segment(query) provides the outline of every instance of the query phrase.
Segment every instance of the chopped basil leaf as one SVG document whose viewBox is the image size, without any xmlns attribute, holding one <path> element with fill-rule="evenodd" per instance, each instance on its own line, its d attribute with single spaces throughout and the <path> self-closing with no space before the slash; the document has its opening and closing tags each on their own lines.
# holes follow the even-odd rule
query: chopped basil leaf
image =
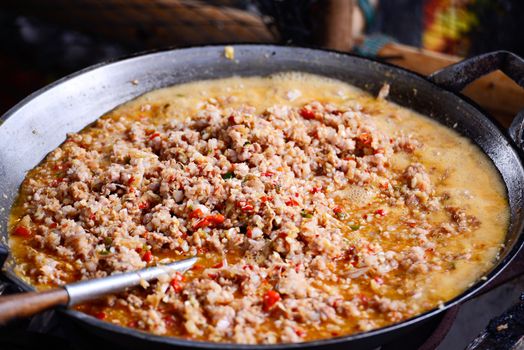
<svg viewBox="0 0 524 350">
<path fill-rule="evenodd" d="M 341 213 L 336 213 L 337 218 L 341 220 L 343 220 L 347 218 L 347 214 L 343 212 L 339 212 Z"/>
<path fill-rule="evenodd" d="M 313 216 L 313 214 L 312 213 L 305 210 L 302 210 L 301 215 L 304 218 L 312 218 Z"/>
</svg>

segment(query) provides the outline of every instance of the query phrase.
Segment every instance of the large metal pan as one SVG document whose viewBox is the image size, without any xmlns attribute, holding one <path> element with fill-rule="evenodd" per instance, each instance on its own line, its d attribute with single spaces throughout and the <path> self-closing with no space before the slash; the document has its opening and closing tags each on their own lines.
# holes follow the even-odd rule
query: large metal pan
<svg viewBox="0 0 524 350">
<path fill-rule="evenodd" d="M 360 349 L 369 348 L 398 337 L 418 327 L 453 305 L 464 301 L 480 290 L 504 269 L 518 252 L 523 243 L 524 215 L 522 211 L 524 195 L 524 173 L 520 148 L 524 143 L 523 112 L 516 117 L 509 131 L 498 127 L 485 112 L 458 92 L 475 79 L 498 68 L 524 87 L 524 60 L 508 52 L 499 51 L 472 58 L 438 72 L 426 78 L 409 71 L 368 59 L 335 52 L 302 48 L 258 45 L 235 45 L 235 60 L 224 59 L 222 46 L 209 46 L 150 53 L 111 63 L 98 65 L 69 76 L 27 97 L 2 117 L 0 129 L 0 232 L 5 244 L 8 238 L 7 227 L 9 210 L 27 171 L 37 165 L 45 155 L 63 142 L 67 133 L 78 131 L 111 109 L 150 90 L 190 81 L 225 77 L 263 75 L 284 71 L 304 71 L 340 79 L 375 94 L 386 81 L 391 85 L 390 100 L 428 115 L 474 141 L 493 162 L 505 182 L 511 209 L 511 222 L 500 258 L 486 277 L 473 285 L 466 291 L 441 307 L 395 325 L 358 334 L 298 344 L 260 345 L 255 346 L 198 342 L 168 337 L 155 336 L 102 321 L 73 310 L 61 310 L 62 316 L 72 320 L 87 331 L 127 347 L 138 347 L 148 344 L 160 348 L 264 349 L 285 348 L 343 348 Z M 25 289 L 31 289 L 12 273 L 13 262 L 8 259 L 2 272 L 17 285 Z M 0 262 L 7 256 L 8 248 L 0 246 Z"/>
</svg>

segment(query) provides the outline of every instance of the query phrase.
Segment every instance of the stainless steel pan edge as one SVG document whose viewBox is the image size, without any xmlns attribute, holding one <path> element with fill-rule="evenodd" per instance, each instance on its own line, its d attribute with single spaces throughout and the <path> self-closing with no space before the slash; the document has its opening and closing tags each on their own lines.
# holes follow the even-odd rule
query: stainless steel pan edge
<svg viewBox="0 0 524 350">
<path fill-rule="evenodd" d="M 340 347 L 367 348 L 401 335 L 406 331 L 418 326 L 449 307 L 467 299 L 500 273 L 522 246 L 524 169 L 520 159 L 520 151 L 501 128 L 497 125 L 475 104 L 454 92 L 445 89 L 427 79 L 409 71 L 356 56 L 330 51 L 267 45 L 235 45 L 235 60 L 226 60 L 223 55 L 223 46 L 210 46 L 158 52 L 92 67 L 67 77 L 31 95 L 18 104 L 2 117 L 0 128 L 0 230 L 3 240 L 7 240 L 7 222 L 9 211 L 26 171 L 34 167 L 50 151 L 58 146 L 66 138 L 66 133 L 80 130 L 106 112 L 131 99 L 151 90 L 187 81 L 225 77 L 233 75 L 264 75 L 288 70 L 304 71 L 324 75 L 346 81 L 375 94 L 385 81 L 392 85 L 390 99 L 432 117 L 472 139 L 492 160 L 500 172 L 506 184 L 512 212 L 511 224 L 506 245 L 496 266 L 487 275 L 458 297 L 433 310 L 398 324 L 376 330 L 348 336 L 298 344 L 262 345 L 243 345 L 200 342 L 157 336 L 117 326 L 72 310 L 65 310 L 64 314 L 95 333 L 131 347 L 153 343 L 157 346 L 183 348 L 243 349 L 302 348 L 328 348 Z M 8 262 L 4 270 L 14 283 L 25 288 L 31 288 L 12 273 L 12 262 Z"/>
</svg>

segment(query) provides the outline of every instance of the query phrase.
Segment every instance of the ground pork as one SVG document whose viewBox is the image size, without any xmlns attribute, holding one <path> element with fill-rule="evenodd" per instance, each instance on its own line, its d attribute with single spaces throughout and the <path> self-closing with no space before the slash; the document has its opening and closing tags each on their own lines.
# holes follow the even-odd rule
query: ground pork
<svg viewBox="0 0 524 350">
<path fill-rule="evenodd" d="M 88 279 L 141 268 L 188 256 L 199 256 L 201 261 L 184 276 L 174 276 L 172 280 L 150 284 L 108 300 L 108 304 L 125 308 L 131 321 L 128 325 L 159 334 L 172 334 L 191 338 L 244 343 L 302 342 L 315 329 L 325 329 L 322 338 L 347 332 L 343 319 L 355 319 L 356 330 L 365 330 L 378 326 L 368 315 L 384 313 L 387 323 L 410 316 L 404 304 L 397 300 L 369 295 L 370 291 L 379 294 L 385 290 L 383 284 L 391 272 L 426 273 L 431 267 L 430 238 L 448 232 L 465 232 L 478 226 L 478 221 L 459 208 L 447 208 L 451 220 L 435 228 L 412 209 L 426 210 L 430 202 L 438 207 L 439 199 L 434 196 L 430 175 L 421 163 L 412 163 L 398 175 L 390 171 L 391 156 L 397 152 L 413 153 L 421 144 L 410 137 L 399 136 L 394 140 L 377 129 L 372 117 L 359 108 L 341 107 L 314 101 L 299 108 L 279 104 L 259 113 L 253 107 L 221 108 L 216 100 L 203 105 L 194 117 L 155 124 L 151 119 L 101 118 L 90 131 L 69 135 L 67 142 L 51 154 L 38 171 L 40 176 L 26 180 L 24 191 L 28 194 L 23 206 L 24 215 L 16 230 L 21 235 L 30 231 L 30 266 L 25 267 L 25 274 L 42 283 L 59 284 L 75 278 Z M 387 220 L 388 211 L 380 206 L 388 202 L 409 211 L 402 225 L 394 228 L 372 223 Z M 334 194 L 349 187 L 366 189 L 369 200 L 360 206 L 357 200 L 341 205 Z M 407 249 L 386 248 L 369 237 L 391 237 L 412 243 Z M 301 93 L 293 90 L 284 95 L 289 101 L 299 98 Z M 389 89 L 386 85 L 378 95 L 385 99 Z M 367 226 L 377 228 L 372 232 L 361 234 Z M 153 113 L 154 108 L 142 108 L 140 113 Z"/>
</svg>

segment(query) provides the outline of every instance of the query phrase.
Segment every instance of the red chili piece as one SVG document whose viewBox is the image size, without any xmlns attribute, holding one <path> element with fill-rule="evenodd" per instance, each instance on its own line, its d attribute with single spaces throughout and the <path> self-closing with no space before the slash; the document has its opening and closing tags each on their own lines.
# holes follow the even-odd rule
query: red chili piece
<svg viewBox="0 0 524 350">
<path fill-rule="evenodd" d="M 142 257 L 142 260 L 146 262 L 147 263 L 151 262 L 152 258 L 152 254 L 151 251 L 147 251 Z"/>
<path fill-rule="evenodd" d="M 261 199 L 262 203 L 265 203 L 269 201 L 273 201 L 273 197 L 269 196 L 262 196 Z"/>
<path fill-rule="evenodd" d="M 379 209 L 375 211 L 374 214 L 379 214 L 377 215 L 383 216 L 385 215 L 385 211 L 383 209 Z"/>
<path fill-rule="evenodd" d="M 197 270 L 201 270 L 205 267 L 204 266 L 200 264 L 196 264 L 190 269 L 192 270 L 199 271 Z"/>
<path fill-rule="evenodd" d="M 212 268 L 222 268 L 224 265 L 223 261 L 220 262 L 212 266 Z"/>
<path fill-rule="evenodd" d="M 301 337 L 305 335 L 305 331 L 297 328 L 295 329 L 294 330 L 297 335 L 297 336 Z"/>
<path fill-rule="evenodd" d="M 213 214 L 215 215 L 210 215 L 200 219 L 194 226 L 195 229 L 204 228 L 210 226 L 216 226 L 224 222 L 225 221 L 225 217 L 223 215 L 219 214 Z"/>
<path fill-rule="evenodd" d="M 177 273 L 174 278 L 170 281 L 170 285 L 176 293 L 182 292 L 183 288 L 182 282 L 186 281 L 185 280 L 184 276 L 179 273 Z"/>
<path fill-rule="evenodd" d="M 193 210 L 189 215 L 189 219 L 197 218 L 201 218 L 203 215 L 203 214 L 202 210 L 197 208 L 198 209 Z"/>
<path fill-rule="evenodd" d="M 153 133 L 153 134 L 149 136 L 149 140 L 153 140 L 155 138 L 160 136 L 160 133 L 157 132 Z"/>
<path fill-rule="evenodd" d="M 210 224 L 207 218 L 201 218 L 195 223 L 194 228 L 197 229 L 204 228 L 210 225 Z"/>
<path fill-rule="evenodd" d="M 310 191 L 310 193 L 314 194 L 320 192 L 321 192 L 322 188 L 323 187 L 313 187 Z"/>
<path fill-rule="evenodd" d="M 305 119 L 311 120 L 309 119 L 315 119 L 315 112 L 309 109 L 303 108 L 299 111 L 299 112 L 301 116 Z"/>
<path fill-rule="evenodd" d="M 210 223 L 211 225 L 215 226 L 221 224 L 225 221 L 225 217 L 221 214 L 213 214 L 215 215 L 210 215 L 206 217 Z"/>
<path fill-rule="evenodd" d="M 31 236 L 31 231 L 27 228 L 23 226 L 19 226 L 17 227 L 16 227 L 13 233 L 14 235 L 26 238 Z"/>
<path fill-rule="evenodd" d="M 284 203 L 288 206 L 297 206 L 300 204 L 297 201 L 291 198 L 289 200 Z"/>
<path fill-rule="evenodd" d="M 101 320 L 105 319 L 106 317 L 106 313 L 104 312 L 99 312 L 95 314 L 95 317 Z"/>
<path fill-rule="evenodd" d="M 246 212 L 250 212 L 254 210 L 254 206 L 250 203 L 245 201 L 240 201 L 238 202 L 237 203 L 237 207 L 239 207 L 242 211 Z"/>
<path fill-rule="evenodd" d="M 279 293 L 273 290 L 268 290 L 263 297 L 263 308 L 266 312 L 270 310 L 277 302 L 281 300 L 281 297 Z"/>
</svg>

